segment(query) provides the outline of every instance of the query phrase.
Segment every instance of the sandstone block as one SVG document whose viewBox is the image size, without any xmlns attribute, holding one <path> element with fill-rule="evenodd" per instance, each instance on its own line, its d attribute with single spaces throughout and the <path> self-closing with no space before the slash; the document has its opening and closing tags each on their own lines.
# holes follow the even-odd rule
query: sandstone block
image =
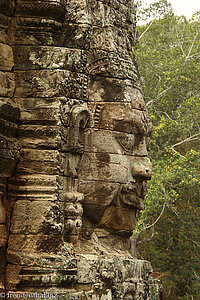
<svg viewBox="0 0 200 300">
<path fill-rule="evenodd" d="M 84 205 L 92 204 L 97 207 L 102 205 L 103 202 L 104 206 L 109 206 L 116 194 L 119 188 L 119 184 L 117 183 L 108 183 L 100 182 L 100 181 L 97 183 L 93 181 L 84 181 L 79 183 L 78 189 L 85 195 L 87 190 L 87 196 L 84 201 Z"/>
<path fill-rule="evenodd" d="M 89 6 L 87 0 L 73 0 L 68 3 L 66 14 L 66 19 L 69 23 L 84 24 L 91 24 L 91 15 L 90 4 Z"/>
<path fill-rule="evenodd" d="M 39 109 L 40 108 L 36 109 L 23 111 L 21 113 L 21 119 L 23 123 L 31 123 L 29 122 L 42 124 L 44 123 L 48 123 L 53 125 L 56 123 L 56 119 L 57 113 L 56 109 L 52 108 L 47 108 L 45 109 L 43 108 Z"/>
<path fill-rule="evenodd" d="M 58 164 L 57 166 L 58 160 L 58 152 L 53 150 L 44 150 L 24 149 L 21 153 L 21 158 L 18 165 L 18 171 L 19 173 L 28 174 L 41 174 L 56 175 L 58 172 Z"/>
<path fill-rule="evenodd" d="M 114 51 L 112 52 L 126 53 L 128 56 L 128 53 L 134 50 L 135 42 L 135 40 L 134 31 L 130 31 L 123 28 L 120 28 L 116 26 L 112 26 L 114 27 L 102 27 L 104 28 L 94 27 L 93 30 L 93 34 L 92 38 L 91 47 L 95 49 L 95 50 Z"/>
<path fill-rule="evenodd" d="M 17 131 L 18 127 L 18 125 L 12 122 L 7 121 L 0 119 L 0 134 L 7 136 L 13 137 L 16 136 Z"/>
<path fill-rule="evenodd" d="M 82 49 L 86 50 L 90 48 L 91 44 L 91 37 L 92 31 L 91 26 L 84 24 L 77 25 L 77 24 L 70 23 L 66 23 L 64 26 L 63 31 L 63 36 L 62 45 L 66 47 L 81 49 Z"/>
<path fill-rule="evenodd" d="M 59 206 L 55 204 L 53 204 L 49 201 L 34 201 L 32 202 L 24 200 L 20 200 L 15 203 L 12 220 L 11 227 L 11 233 L 16 234 L 38 234 L 42 233 L 46 234 L 47 233 L 51 234 L 52 232 L 57 233 L 62 232 L 63 228 L 62 217 Z"/>
<path fill-rule="evenodd" d="M 144 100 L 142 94 L 138 85 L 132 81 L 127 79 L 126 80 L 122 80 L 114 78 L 103 77 L 89 76 L 88 84 L 89 90 L 89 101 L 98 102 L 115 102 L 133 103 L 133 107 L 144 110 L 145 105 Z"/>
<path fill-rule="evenodd" d="M 63 96 L 75 99 L 87 99 L 87 77 L 80 73 L 74 73 L 69 71 L 63 70 L 57 70 L 53 71 L 49 70 L 45 70 L 39 71 L 16 72 L 16 90 L 15 97 L 48 97 Z"/>
<path fill-rule="evenodd" d="M 8 235 L 7 233 L 5 224 L 0 224 L 0 247 L 5 247 L 6 245 Z M 0 213 L 1 215 L 1 211 Z"/>
<path fill-rule="evenodd" d="M 57 193 L 58 193 L 57 189 L 58 189 L 57 185 L 58 177 L 53 175 L 41 174 L 33 174 L 29 175 L 25 174 L 24 176 L 21 174 L 16 174 L 16 177 L 11 177 L 9 180 L 8 186 L 9 192 L 9 201 L 16 201 L 20 200 L 33 201 L 50 201 L 54 202 L 58 201 Z"/>
<path fill-rule="evenodd" d="M 82 255 L 78 255 L 77 267 L 78 267 L 78 281 L 81 283 L 90 283 L 103 281 L 107 279 L 114 283 L 127 282 L 133 282 L 137 283 L 143 280 L 147 280 L 148 276 L 152 271 L 152 268 L 149 262 L 142 260 L 137 260 L 120 257 L 115 256 L 106 258 L 102 256 L 97 257 L 94 255 L 84 254 Z"/>
<path fill-rule="evenodd" d="M 109 206 L 105 210 L 103 214 L 103 216 L 99 224 L 99 226 L 104 228 L 116 230 L 120 233 L 127 234 L 127 236 L 131 236 L 136 224 L 137 219 L 136 218 L 135 212 L 134 210 L 129 208 Z"/>
<path fill-rule="evenodd" d="M 10 33 L 10 38 L 12 43 L 16 45 L 39 45 L 37 46 L 44 45 L 51 45 L 53 46 L 60 45 L 61 41 L 61 36 L 62 30 L 61 32 L 62 25 L 61 23 L 47 18 L 42 20 L 41 17 L 29 18 L 23 17 L 17 16 L 19 17 L 11 19 L 12 25 L 11 24 L 12 30 Z"/>
<path fill-rule="evenodd" d="M 124 104 L 120 103 L 114 103 L 116 104 L 111 103 L 107 104 L 103 105 L 98 119 L 98 124 L 96 121 L 96 127 L 108 130 L 111 130 L 119 132 L 130 133 L 141 135 L 147 135 L 151 133 L 152 127 L 149 116 L 147 111 L 143 111 L 135 109 L 133 109 L 132 104 L 126 104 L 126 110 Z"/>
<path fill-rule="evenodd" d="M 0 70 L 5 71 L 11 71 L 11 70 L 14 65 L 13 56 L 13 52 L 11 47 L 5 44 L 0 43 Z"/>
<path fill-rule="evenodd" d="M 113 0 L 112 2 L 108 2 L 106 3 L 102 1 L 99 1 L 92 5 L 92 19 L 94 26 L 103 27 L 109 27 L 107 26 L 114 27 L 112 26 L 126 27 L 127 25 L 127 21 L 129 21 L 129 25 L 133 19 L 134 21 L 133 16 L 131 21 L 130 14 L 130 10 L 128 15 L 128 12 L 129 8 L 127 4 L 125 5 L 121 3 L 118 2 L 120 1 Z"/>
<path fill-rule="evenodd" d="M 50 258 L 52 254 L 57 254 L 63 246 L 63 240 L 61 236 L 62 235 L 54 234 L 48 234 L 46 235 L 42 234 L 32 235 L 14 234 L 10 234 L 8 242 L 8 249 L 7 254 L 10 258 L 9 260 L 12 264 L 12 258 L 16 259 L 17 258 L 20 262 L 20 258 L 24 259 L 25 264 L 29 261 L 33 263 L 35 259 L 39 261 L 39 256 L 36 255 L 40 255 L 41 259 L 46 253 L 46 257 L 50 256 Z M 55 257 L 58 258 L 58 256 Z"/>
<path fill-rule="evenodd" d="M 105 77 L 109 77 L 125 79 L 130 79 L 134 81 L 137 81 L 138 77 L 137 71 L 132 59 L 130 55 L 126 55 L 125 53 L 116 53 L 105 51 L 97 50 L 93 50 L 91 54 L 90 52 L 89 59 L 89 74 L 96 75 L 96 76 L 100 75 Z"/>
<path fill-rule="evenodd" d="M 9 44 L 9 38 L 5 31 L 0 30 L 0 43 L 7 44 Z"/>
<path fill-rule="evenodd" d="M 3 97 L 12 97 L 14 93 L 15 87 L 14 75 L 13 73 L 5 72 L 1 72 L 0 70 L 0 96 Z"/>
<path fill-rule="evenodd" d="M 6 286 L 8 289 L 9 290 L 16 290 L 16 286 L 20 281 L 20 276 L 19 276 L 21 268 L 23 268 L 19 265 L 15 265 L 9 264 L 7 265 L 6 274 Z"/>
<path fill-rule="evenodd" d="M 67 98 L 63 97 L 48 98 L 44 97 L 35 98 L 25 97 L 21 97 L 19 98 L 15 98 L 16 103 L 17 102 L 19 109 L 20 107 L 20 112 L 23 111 L 35 110 L 50 109 L 55 109 L 56 112 L 59 108 L 62 101 L 67 101 Z"/>
<path fill-rule="evenodd" d="M 62 47 L 42 46 L 39 47 L 35 46 L 20 46 L 14 47 L 15 65 L 15 69 L 18 70 L 51 69 L 51 70 L 58 69 L 64 69 L 76 72 L 82 72 L 85 70 L 87 59 L 85 51 L 78 49 L 60 48 Z M 26 64 L 23 63 L 26 61 Z"/>
</svg>

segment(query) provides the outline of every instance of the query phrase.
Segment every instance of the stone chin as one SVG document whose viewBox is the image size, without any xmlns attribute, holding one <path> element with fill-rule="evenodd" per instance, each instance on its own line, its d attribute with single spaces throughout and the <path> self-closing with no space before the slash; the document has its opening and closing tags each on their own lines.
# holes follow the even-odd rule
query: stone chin
<svg viewBox="0 0 200 300">
<path fill-rule="evenodd" d="M 98 225 L 98 227 L 107 229 L 111 234 L 118 235 L 128 238 L 132 236 L 137 220 L 138 212 L 138 210 L 134 210 L 130 208 L 124 207 L 120 207 L 110 206 L 105 209 L 102 219 Z"/>
<path fill-rule="evenodd" d="M 91 227 L 93 232 L 96 228 L 103 228 L 109 231 L 111 234 L 123 236 L 129 238 L 132 234 L 136 224 L 140 210 L 143 209 L 144 189 L 145 183 L 141 182 L 140 183 L 132 184 L 130 190 L 130 184 L 107 184 L 103 187 L 102 183 L 97 184 L 96 188 L 98 188 L 95 193 L 94 185 L 92 190 L 92 184 L 88 185 L 82 185 L 82 192 L 85 191 L 85 197 L 83 205 L 84 211 L 84 217 L 88 220 L 90 224 L 88 228 Z M 83 187 L 87 188 L 84 191 Z M 91 189 L 89 192 L 89 186 Z"/>
</svg>

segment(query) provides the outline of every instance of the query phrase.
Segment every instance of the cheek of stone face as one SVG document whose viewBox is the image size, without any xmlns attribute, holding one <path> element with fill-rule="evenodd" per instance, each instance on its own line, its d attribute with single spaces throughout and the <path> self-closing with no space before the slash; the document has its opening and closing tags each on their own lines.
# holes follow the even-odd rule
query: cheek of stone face
<svg viewBox="0 0 200 300">
<path fill-rule="evenodd" d="M 100 221 L 106 208 L 110 205 L 113 200 L 117 195 L 120 188 L 120 184 L 118 183 L 113 183 L 97 181 L 89 181 L 85 180 L 87 181 L 80 181 L 78 187 L 79 192 L 84 193 L 84 200 L 83 204 L 84 212 L 84 216 L 88 219 L 93 223 L 98 224 Z"/>
<path fill-rule="evenodd" d="M 126 183 L 128 180 L 128 176 L 129 162 L 126 156 L 122 155 L 103 153 L 87 153 L 83 155 L 79 169 L 79 176 L 78 174 L 79 181 L 100 181 L 118 183 Z"/>
</svg>

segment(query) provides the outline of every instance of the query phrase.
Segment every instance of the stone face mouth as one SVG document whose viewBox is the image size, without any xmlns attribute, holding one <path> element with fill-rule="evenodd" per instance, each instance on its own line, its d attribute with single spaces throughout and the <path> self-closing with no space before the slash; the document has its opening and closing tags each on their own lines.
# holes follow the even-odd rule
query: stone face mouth
<svg viewBox="0 0 200 300">
<path fill-rule="evenodd" d="M 130 194 L 135 195 L 140 198 L 144 198 L 145 194 L 146 194 L 145 187 L 146 182 L 145 182 L 141 181 L 143 182 L 129 183 L 127 184 L 122 186 L 121 191 L 121 193 L 126 194 Z"/>
<path fill-rule="evenodd" d="M 120 195 L 120 201 L 121 203 L 126 205 L 126 206 L 134 208 L 143 209 L 143 201 L 146 193 L 143 186 L 143 185 L 142 181 L 141 183 L 129 184 L 124 185 L 121 190 Z"/>
</svg>

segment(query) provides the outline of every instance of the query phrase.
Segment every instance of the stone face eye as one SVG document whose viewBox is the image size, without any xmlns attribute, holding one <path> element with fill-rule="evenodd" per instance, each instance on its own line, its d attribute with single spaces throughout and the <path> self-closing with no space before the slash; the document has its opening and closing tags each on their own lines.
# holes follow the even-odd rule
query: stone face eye
<svg viewBox="0 0 200 300">
<path fill-rule="evenodd" d="M 130 153 L 132 152 L 135 146 L 135 144 L 136 140 L 134 135 L 133 134 L 129 135 L 122 135 L 120 134 L 116 136 L 116 138 L 121 147 L 127 152 Z"/>
</svg>

